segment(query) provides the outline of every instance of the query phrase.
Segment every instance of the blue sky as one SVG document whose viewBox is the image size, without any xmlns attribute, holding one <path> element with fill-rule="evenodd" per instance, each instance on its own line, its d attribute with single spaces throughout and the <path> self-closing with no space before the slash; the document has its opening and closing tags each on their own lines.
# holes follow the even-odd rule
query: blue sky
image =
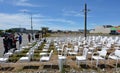
<svg viewBox="0 0 120 73">
<path fill-rule="evenodd" d="M 87 3 L 88 7 L 90 10 L 88 13 L 88 23 L 87 27 L 88 29 L 92 29 L 96 27 L 94 26 L 108 25 L 112 25 L 116 26 L 120 25 L 120 0 L 83 0 L 0 0 L 0 29 L 3 29 L 16 28 L 20 27 L 30 29 L 30 17 L 32 13 L 33 21 L 33 29 L 41 29 L 41 27 L 49 27 L 49 29 L 56 30 L 73 30 L 84 29 L 84 13 L 82 12 L 84 8 L 84 4 Z"/>
</svg>

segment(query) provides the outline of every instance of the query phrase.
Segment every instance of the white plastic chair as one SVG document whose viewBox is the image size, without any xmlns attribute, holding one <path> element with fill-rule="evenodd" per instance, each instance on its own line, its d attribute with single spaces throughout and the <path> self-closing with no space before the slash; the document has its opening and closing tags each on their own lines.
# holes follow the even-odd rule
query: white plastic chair
<svg viewBox="0 0 120 73">
<path fill-rule="evenodd" d="M 79 51 L 78 46 L 74 46 L 74 47 L 73 51 L 68 52 L 69 55 L 77 55 L 78 53 L 78 49 Z"/>
<path fill-rule="evenodd" d="M 49 61 L 52 55 L 53 51 L 52 49 L 49 55 L 50 56 L 42 56 L 40 59 L 41 63 L 43 61 Z"/>
<path fill-rule="evenodd" d="M 76 61 L 79 67 L 80 63 L 81 62 L 86 62 L 87 58 L 88 49 L 86 48 L 84 48 L 82 56 L 76 56 Z M 86 65 L 87 65 L 87 64 L 86 63 Z"/>
<path fill-rule="evenodd" d="M 26 56 L 20 58 L 19 61 L 22 62 L 30 62 L 31 59 L 34 54 L 34 50 L 30 51 L 26 54 Z"/>
<path fill-rule="evenodd" d="M 116 60 L 116 67 L 117 69 L 118 61 L 119 59 L 120 61 L 120 50 L 116 50 L 108 56 L 108 59 L 111 59 Z"/>
<path fill-rule="evenodd" d="M 96 64 L 96 68 L 98 66 L 99 60 L 104 60 L 104 64 L 106 60 L 106 56 L 107 52 L 106 50 L 100 50 L 102 51 L 94 52 L 92 55 L 91 62 L 92 64 L 92 59 L 96 60 L 97 61 Z M 97 54 L 99 55 L 94 55 Z"/>
</svg>

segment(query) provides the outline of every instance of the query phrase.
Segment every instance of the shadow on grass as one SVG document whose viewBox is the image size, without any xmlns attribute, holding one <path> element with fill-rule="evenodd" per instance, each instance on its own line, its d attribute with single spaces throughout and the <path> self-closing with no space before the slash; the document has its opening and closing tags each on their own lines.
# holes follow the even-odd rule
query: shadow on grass
<svg viewBox="0 0 120 73">
<path fill-rule="evenodd" d="M 44 64 L 43 69 L 59 69 L 58 65 L 45 65 Z"/>
<path fill-rule="evenodd" d="M 76 61 L 76 58 L 74 57 L 70 58 L 74 61 Z"/>
<path fill-rule="evenodd" d="M 117 64 L 117 67 L 120 67 L 120 64 Z M 116 64 L 112 64 L 115 66 L 116 66 Z"/>
<path fill-rule="evenodd" d="M 85 64 L 80 64 L 80 67 L 84 69 L 90 69 L 90 66 Z"/>
<path fill-rule="evenodd" d="M 0 67 L 0 71 L 11 71 L 15 68 L 13 67 L 2 67 L 1 69 Z"/>
<path fill-rule="evenodd" d="M 39 69 L 39 66 L 34 66 L 30 65 L 28 66 L 24 66 L 23 69 Z"/>
<path fill-rule="evenodd" d="M 100 64 L 98 66 L 100 69 L 109 68 L 111 69 L 114 68 L 114 67 L 110 65 Z"/>
</svg>

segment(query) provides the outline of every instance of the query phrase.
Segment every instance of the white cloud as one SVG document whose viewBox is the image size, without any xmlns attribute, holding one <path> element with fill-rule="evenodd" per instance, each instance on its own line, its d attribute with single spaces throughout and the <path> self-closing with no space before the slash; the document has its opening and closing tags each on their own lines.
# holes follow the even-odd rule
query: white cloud
<svg viewBox="0 0 120 73">
<path fill-rule="evenodd" d="M 27 25 L 28 24 L 28 18 L 22 14 L 10 14 L 0 13 L 0 18 L 1 16 L 0 21 L 0 25 L 3 27 L 0 27 L 1 29 L 5 29 L 17 27 L 22 24 L 25 25 Z M 26 20 L 27 22 L 25 22 Z"/>
<path fill-rule="evenodd" d="M 42 7 L 42 6 L 30 3 L 29 0 L 13 0 L 13 5 L 19 6 L 23 6 L 32 7 Z"/>
<path fill-rule="evenodd" d="M 12 14 L 0 13 L 0 29 L 4 29 L 15 28 L 17 27 L 18 29 L 21 25 L 22 28 L 25 28 L 30 29 L 31 27 L 30 28 L 31 21 L 30 23 L 31 19 L 30 21 L 30 16 L 31 15 L 22 13 Z M 43 15 L 39 14 L 34 14 L 33 17 L 33 28 L 35 29 L 39 29 L 43 26 L 46 26 L 50 28 L 55 28 L 61 26 L 59 27 L 64 27 L 65 25 L 63 24 L 69 25 L 73 25 L 76 23 L 73 21 L 64 19 L 56 18 L 49 18 Z M 49 25 L 52 24 L 54 25 Z M 59 25 L 56 25 L 57 24 Z"/>
<path fill-rule="evenodd" d="M 75 24 L 75 22 L 70 20 L 62 19 L 57 18 L 53 19 L 52 18 L 48 19 L 42 19 L 39 21 L 50 22 L 57 22 L 70 24 Z"/>
<path fill-rule="evenodd" d="M 78 11 L 68 10 L 63 9 L 62 12 L 63 10 L 63 15 L 66 16 L 72 16 L 79 17 L 83 17 L 84 16 L 82 12 Z"/>
<path fill-rule="evenodd" d="M 25 13 L 23 12 L 31 12 L 27 9 L 22 9 L 18 11 Z"/>
</svg>

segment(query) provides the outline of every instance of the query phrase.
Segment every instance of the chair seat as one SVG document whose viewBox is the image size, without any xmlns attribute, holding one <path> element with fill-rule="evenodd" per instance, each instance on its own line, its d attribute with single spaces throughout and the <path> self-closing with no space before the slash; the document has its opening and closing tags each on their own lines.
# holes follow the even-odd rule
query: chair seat
<svg viewBox="0 0 120 73">
<path fill-rule="evenodd" d="M 44 49 L 41 51 L 46 51 L 44 52 L 48 51 L 48 49 Z"/>
<path fill-rule="evenodd" d="M 7 62 L 8 58 L 0 58 L 0 62 Z"/>
<path fill-rule="evenodd" d="M 22 46 L 22 49 L 29 48 L 29 46 Z"/>
<path fill-rule="evenodd" d="M 104 58 L 97 56 L 93 56 L 92 58 L 96 60 L 101 59 L 103 60 Z"/>
<path fill-rule="evenodd" d="M 49 54 L 45 52 L 42 52 L 41 54 L 40 52 L 40 56 L 48 55 Z"/>
<path fill-rule="evenodd" d="M 13 53 L 11 52 L 7 52 L 9 53 L 5 53 L 4 56 L 7 57 L 11 56 Z"/>
<path fill-rule="evenodd" d="M 15 50 L 15 53 L 19 53 L 23 50 Z"/>
<path fill-rule="evenodd" d="M 87 59 L 83 56 L 76 56 L 76 59 L 79 60 L 85 60 Z"/>
<path fill-rule="evenodd" d="M 76 52 L 69 52 L 70 55 L 76 55 L 78 53 Z"/>
<path fill-rule="evenodd" d="M 40 58 L 40 61 L 49 61 L 50 58 L 46 56 L 47 57 L 44 56 Z"/>
<path fill-rule="evenodd" d="M 22 57 L 18 60 L 23 61 L 30 61 L 29 57 Z"/>
<path fill-rule="evenodd" d="M 120 58 L 117 58 L 119 57 L 112 55 L 114 56 L 110 56 L 108 57 L 115 60 L 120 59 Z"/>
<path fill-rule="evenodd" d="M 59 54 L 58 59 L 64 59 L 62 60 L 66 59 L 66 56 L 62 56 L 60 55 Z"/>
</svg>

